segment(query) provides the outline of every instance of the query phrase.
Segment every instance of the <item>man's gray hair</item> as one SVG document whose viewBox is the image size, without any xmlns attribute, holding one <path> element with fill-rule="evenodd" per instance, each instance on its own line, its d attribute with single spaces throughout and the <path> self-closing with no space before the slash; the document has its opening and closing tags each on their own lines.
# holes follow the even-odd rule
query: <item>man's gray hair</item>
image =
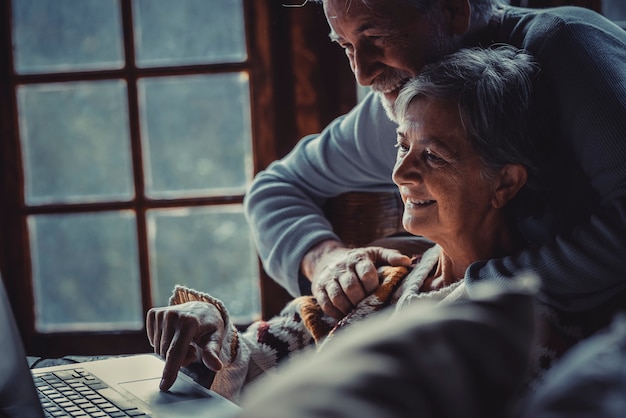
<svg viewBox="0 0 626 418">
<path fill-rule="evenodd" d="M 471 9 L 471 21 L 481 21 L 487 18 L 491 17 L 493 11 L 499 4 L 503 4 L 505 1 L 497 0 L 469 0 Z M 419 11 L 428 14 L 434 10 L 434 6 L 442 0 L 402 0 L 404 1 L 412 6 Z M 370 7 L 374 7 L 379 0 L 359 0 L 364 4 Z"/>
<path fill-rule="evenodd" d="M 537 161 L 540 157 L 538 148 L 541 142 L 539 125 L 533 98 L 533 83 L 539 72 L 539 66 L 532 56 L 525 51 L 508 46 L 501 45 L 486 49 L 476 48 L 462 49 L 424 67 L 420 74 L 403 87 L 395 103 L 395 118 L 400 124 L 408 113 L 410 104 L 418 98 L 424 98 L 455 102 L 458 106 L 460 116 L 470 142 L 485 164 L 486 174 L 498 172 L 505 164 L 516 163 L 525 165 L 529 173 L 527 187 L 535 189 L 538 185 Z"/>
<path fill-rule="evenodd" d="M 501 4 L 508 4 L 508 0 L 469 0 L 471 9 L 471 18 L 472 22 L 481 21 L 490 18 L 494 9 Z M 441 0 L 402 0 L 415 8 L 419 11 L 428 14 L 432 13 L 434 6 Z M 346 0 L 346 3 L 350 3 L 354 1 L 359 1 L 368 7 L 374 9 L 382 0 Z M 310 2 L 317 3 L 323 3 L 323 0 L 309 0 Z"/>
</svg>

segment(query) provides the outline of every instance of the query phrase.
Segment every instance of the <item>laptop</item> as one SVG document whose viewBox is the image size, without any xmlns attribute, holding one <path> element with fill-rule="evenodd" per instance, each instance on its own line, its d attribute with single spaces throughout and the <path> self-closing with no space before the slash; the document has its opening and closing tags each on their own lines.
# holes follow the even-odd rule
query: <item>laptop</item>
<svg viewBox="0 0 626 418">
<path fill-rule="evenodd" d="M 150 354 L 141 354 L 58 366 L 30 369 L 3 282 L 0 275 L 0 339 L 3 348 L 0 357 L 0 417 L 18 417 L 23 418 L 56 416 L 110 416 L 114 416 L 235 418 L 241 411 L 239 406 L 201 385 L 180 371 L 177 380 L 169 391 L 163 393 L 159 388 L 164 362 L 160 357 Z M 58 411 L 57 402 L 71 411 L 65 415 Z M 57 415 L 44 412 L 43 404 L 56 411 Z M 80 415 L 77 404 L 89 411 L 84 415 Z M 68 382 L 71 389 L 62 389 Z M 55 393 L 60 389 L 61 395 Z M 102 396 L 109 399 L 102 400 Z"/>
</svg>

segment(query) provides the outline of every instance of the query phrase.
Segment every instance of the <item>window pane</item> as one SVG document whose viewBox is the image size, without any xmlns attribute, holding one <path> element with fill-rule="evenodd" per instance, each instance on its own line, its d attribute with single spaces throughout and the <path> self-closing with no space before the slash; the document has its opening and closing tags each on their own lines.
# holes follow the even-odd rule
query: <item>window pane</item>
<svg viewBox="0 0 626 418">
<path fill-rule="evenodd" d="M 248 83 L 247 75 L 240 73 L 179 77 L 162 77 L 139 80 L 140 107 L 146 184 L 146 193 L 152 197 L 185 197 L 212 194 L 242 193 L 252 175 L 251 136 Z"/>
<path fill-rule="evenodd" d="M 45 332 L 73 330 L 142 329 L 143 321 L 137 251 L 135 218 L 131 212 L 30 216 L 28 221 L 33 259 L 33 274 L 35 297 L 36 325 L 38 330 Z"/>
<path fill-rule="evenodd" d="M 626 28 L 626 2 L 623 0 L 602 0 L 602 13 L 607 17 L 612 20 L 617 22 L 621 27 Z"/>
<path fill-rule="evenodd" d="M 123 46 L 119 0 L 28 0 L 26 1 L 13 1 L 13 35 L 15 50 L 15 69 L 19 73 L 62 72 L 95 69 L 123 68 Z"/>
<path fill-rule="evenodd" d="M 136 59 L 140 67 L 152 66 L 206 64 L 224 62 L 240 62 L 246 59 L 245 33 L 242 4 L 241 0 L 134 0 Z"/>
<path fill-rule="evenodd" d="M 20 86 L 18 90 L 21 135 L 24 159 L 25 197 L 28 204 L 68 202 L 83 202 L 99 200 L 129 200 L 133 194 L 132 169 L 127 110 L 126 87 L 123 81 L 64 83 Z"/>
<path fill-rule="evenodd" d="M 166 306 L 175 284 L 180 284 L 208 293 L 224 302 L 233 317 L 246 320 L 256 317 L 260 311 L 257 258 L 241 206 L 230 206 L 169 210 L 152 210 L 148 214 L 154 306 Z"/>
</svg>

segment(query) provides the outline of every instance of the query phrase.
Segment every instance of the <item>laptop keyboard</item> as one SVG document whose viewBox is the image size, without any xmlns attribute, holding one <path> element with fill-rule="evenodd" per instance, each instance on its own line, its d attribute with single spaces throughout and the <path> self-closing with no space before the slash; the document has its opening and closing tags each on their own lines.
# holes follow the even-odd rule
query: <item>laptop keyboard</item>
<svg viewBox="0 0 626 418">
<path fill-rule="evenodd" d="M 35 374 L 34 379 L 46 417 L 150 417 L 146 413 L 103 382 L 81 367 L 76 369 Z"/>
</svg>

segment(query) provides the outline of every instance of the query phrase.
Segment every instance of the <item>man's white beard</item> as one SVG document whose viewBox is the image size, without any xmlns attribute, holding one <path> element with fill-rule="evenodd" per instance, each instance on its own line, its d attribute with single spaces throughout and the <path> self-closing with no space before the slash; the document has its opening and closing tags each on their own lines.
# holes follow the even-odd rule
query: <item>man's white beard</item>
<svg viewBox="0 0 626 418">
<path fill-rule="evenodd" d="M 434 62 L 451 53 L 459 49 L 454 40 L 445 34 L 439 21 L 433 19 L 433 32 L 431 38 L 431 58 L 427 62 Z M 379 92 L 377 92 L 387 116 L 390 120 L 397 124 L 398 122 L 395 116 L 395 101 L 391 102 L 385 98 L 383 94 Z"/>
<path fill-rule="evenodd" d="M 387 116 L 390 120 L 397 124 L 398 122 L 396 118 L 395 117 L 395 100 L 393 103 L 386 99 L 382 93 L 377 93 Z"/>
</svg>

